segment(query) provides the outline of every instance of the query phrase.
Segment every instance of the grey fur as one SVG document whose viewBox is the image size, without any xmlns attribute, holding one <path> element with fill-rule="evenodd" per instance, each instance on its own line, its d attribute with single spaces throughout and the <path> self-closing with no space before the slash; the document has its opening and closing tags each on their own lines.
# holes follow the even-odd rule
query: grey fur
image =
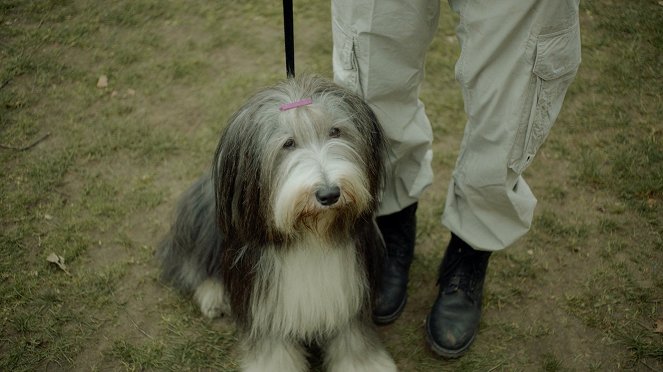
<svg viewBox="0 0 663 372">
<path fill-rule="evenodd" d="M 201 177 L 183 193 L 178 202 L 176 209 L 176 218 L 169 232 L 160 243 L 157 249 L 157 258 L 161 263 L 162 279 L 184 292 L 192 292 L 206 279 L 210 277 L 220 278 L 220 268 L 222 249 L 222 239 L 218 226 L 214 200 L 215 196 L 211 176 L 208 174 Z"/>
</svg>

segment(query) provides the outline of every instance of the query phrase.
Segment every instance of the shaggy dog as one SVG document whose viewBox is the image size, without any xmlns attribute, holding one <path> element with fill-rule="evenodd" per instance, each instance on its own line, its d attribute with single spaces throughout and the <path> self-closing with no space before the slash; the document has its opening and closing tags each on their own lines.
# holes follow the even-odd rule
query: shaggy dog
<svg viewBox="0 0 663 372">
<path fill-rule="evenodd" d="M 307 349 L 313 345 L 321 350 L 326 371 L 396 371 L 396 366 L 377 338 L 370 319 L 372 300 L 383 244 L 373 219 L 383 181 L 385 145 L 380 125 L 371 109 L 356 95 L 322 78 L 309 76 L 289 80 L 258 92 L 232 116 L 220 139 L 214 158 L 211 175 L 200 178 L 180 198 L 173 226 L 158 248 L 164 279 L 183 290 L 192 293 L 204 315 L 211 318 L 230 312 L 237 324 L 243 348 L 242 367 L 244 371 L 304 371 L 308 370 Z"/>
</svg>

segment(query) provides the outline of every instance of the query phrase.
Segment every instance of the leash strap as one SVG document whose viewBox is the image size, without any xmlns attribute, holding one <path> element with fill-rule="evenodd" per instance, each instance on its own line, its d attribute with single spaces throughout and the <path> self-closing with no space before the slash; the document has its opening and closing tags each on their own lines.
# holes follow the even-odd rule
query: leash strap
<svg viewBox="0 0 663 372">
<path fill-rule="evenodd" d="M 285 39 L 285 49 L 286 69 L 286 73 L 288 78 L 293 78 L 295 75 L 294 46 L 294 36 L 293 13 L 293 7 L 292 0 L 283 0 L 284 33 Z"/>
</svg>

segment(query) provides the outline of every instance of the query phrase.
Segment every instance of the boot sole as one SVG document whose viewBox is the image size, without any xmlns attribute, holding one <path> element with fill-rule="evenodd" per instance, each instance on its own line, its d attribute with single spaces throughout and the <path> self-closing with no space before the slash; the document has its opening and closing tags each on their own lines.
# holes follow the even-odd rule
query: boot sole
<svg viewBox="0 0 663 372">
<path fill-rule="evenodd" d="M 386 315 L 378 316 L 373 313 L 373 322 L 377 325 L 387 325 L 392 323 L 398 318 L 399 318 L 403 311 L 407 302 L 407 295 L 406 295 L 396 311 L 390 314 Z"/>
<path fill-rule="evenodd" d="M 448 349 L 441 346 L 437 344 L 434 340 L 430 331 L 430 313 L 426 319 L 426 325 L 425 323 L 426 333 L 426 339 L 429 346 L 434 353 L 444 358 L 449 359 L 456 359 L 462 356 L 467 352 L 469 348 L 473 343 L 476 336 L 476 331 L 472 336 L 472 337 L 466 345 L 459 349 L 455 350 Z"/>
</svg>

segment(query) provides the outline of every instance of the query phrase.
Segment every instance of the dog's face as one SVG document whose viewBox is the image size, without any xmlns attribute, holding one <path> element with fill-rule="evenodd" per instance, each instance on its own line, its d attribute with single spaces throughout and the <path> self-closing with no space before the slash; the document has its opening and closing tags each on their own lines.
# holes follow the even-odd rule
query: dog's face
<svg viewBox="0 0 663 372">
<path fill-rule="evenodd" d="M 371 194 L 365 157 L 366 143 L 340 98 L 332 95 L 318 96 L 313 104 L 283 112 L 278 115 L 278 122 L 272 129 L 266 146 L 268 150 L 262 165 L 266 181 L 271 185 L 270 196 L 274 226 L 280 231 L 289 235 L 302 228 L 317 229 L 319 236 L 333 229 L 334 225 L 344 225 L 371 207 L 375 196 Z"/>
<path fill-rule="evenodd" d="M 283 239 L 312 230 L 321 237 L 351 227 L 358 218 L 370 218 L 376 207 L 383 174 L 384 141 L 379 124 L 370 108 L 355 95 L 321 78 L 306 77 L 288 81 L 258 93 L 233 116 L 220 140 L 214 169 L 218 211 L 223 234 L 247 234 L 246 238 L 268 241 Z M 280 105 L 311 97 L 311 104 L 281 112 Z"/>
</svg>

